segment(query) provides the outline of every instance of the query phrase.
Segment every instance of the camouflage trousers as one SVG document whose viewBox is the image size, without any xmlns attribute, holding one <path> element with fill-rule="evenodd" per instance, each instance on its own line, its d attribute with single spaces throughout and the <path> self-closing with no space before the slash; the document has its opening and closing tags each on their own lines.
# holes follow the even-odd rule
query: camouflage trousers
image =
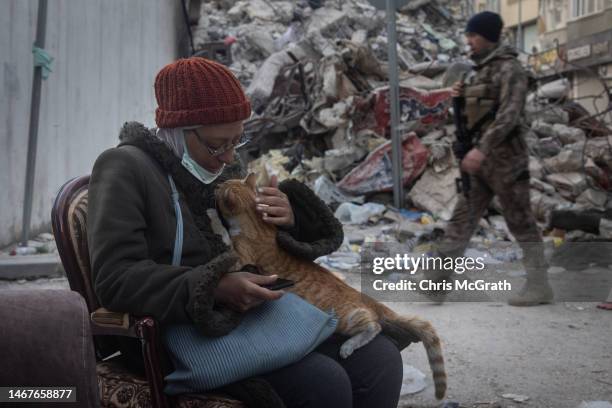
<svg viewBox="0 0 612 408">
<path fill-rule="evenodd" d="M 451 218 L 447 225 L 444 236 L 438 247 L 440 255 L 452 257 L 462 256 L 483 215 L 494 196 L 497 196 L 502 208 L 502 213 L 509 229 L 521 246 L 524 254 L 524 264 L 529 273 L 530 266 L 541 268 L 544 261 L 542 239 L 531 209 L 529 173 L 528 167 L 529 157 L 522 137 L 517 136 L 493 149 L 490 156 L 485 159 L 476 175 L 470 175 L 471 187 L 469 193 L 469 200 L 461 193 Z"/>
</svg>

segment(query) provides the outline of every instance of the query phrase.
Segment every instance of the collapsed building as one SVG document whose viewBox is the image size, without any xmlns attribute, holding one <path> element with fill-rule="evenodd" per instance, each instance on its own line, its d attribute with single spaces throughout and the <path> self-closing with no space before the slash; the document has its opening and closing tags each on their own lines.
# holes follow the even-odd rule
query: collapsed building
<svg viewBox="0 0 612 408">
<path fill-rule="evenodd" d="M 458 62 L 468 63 L 462 39 L 468 11 L 458 1 L 414 1 L 397 12 L 397 47 L 400 76 L 400 131 L 402 135 L 404 200 L 406 210 L 392 209 L 391 144 L 389 138 L 388 70 L 385 13 L 377 10 L 365 0 L 296 2 L 264 0 L 243 1 L 215 0 L 201 4 L 197 24 L 192 27 L 194 48 L 207 50 L 211 44 L 222 44 L 227 53 L 225 61 L 245 86 L 253 104 L 254 117 L 245 124 L 254 141 L 240 154 L 263 183 L 274 174 L 281 180 L 291 177 L 305 182 L 349 224 L 353 216 L 363 224 L 384 219 L 395 225 L 395 238 L 430 232 L 449 219 L 458 196 L 454 185 L 459 169 L 451 147 L 455 131 L 450 114 L 450 86 L 457 77 L 450 64 Z M 568 99 L 568 82 L 561 78 L 546 84 L 536 84 L 527 101 L 524 125 L 530 128 L 526 141 L 530 151 L 531 202 L 534 214 L 546 235 L 569 240 L 592 239 L 594 235 L 609 235 L 608 220 L 612 215 L 608 192 L 612 186 L 612 133 L 608 126 L 609 114 L 593 117 L 579 104 Z M 501 214 L 499 203 L 495 199 L 481 225 L 480 235 L 490 239 L 512 240 Z"/>
</svg>

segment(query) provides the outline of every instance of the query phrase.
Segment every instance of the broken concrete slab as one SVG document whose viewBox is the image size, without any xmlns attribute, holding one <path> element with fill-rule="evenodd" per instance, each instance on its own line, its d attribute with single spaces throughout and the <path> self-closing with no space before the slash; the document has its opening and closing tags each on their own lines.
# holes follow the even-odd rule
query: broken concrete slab
<svg viewBox="0 0 612 408">
<path fill-rule="evenodd" d="M 58 254 L 36 254 L 38 255 L 0 257 L 0 279 L 12 280 L 21 279 L 31 279 L 39 277 L 44 277 L 63 276 L 64 272 Z"/>
<path fill-rule="evenodd" d="M 561 152 L 555 156 L 543 159 L 544 166 L 548 173 L 560 173 L 577 172 L 583 170 L 583 157 L 581 152 L 574 150 L 568 150 L 561 151 Z"/>
<path fill-rule="evenodd" d="M 590 208 L 594 209 L 601 210 L 605 209 L 605 206 L 608 199 L 608 194 L 604 191 L 600 190 L 596 190 L 592 188 L 588 188 L 579 195 L 576 199 L 576 204 L 580 204 L 586 208 Z"/>
<path fill-rule="evenodd" d="M 552 127 L 553 132 L 555 132 L 557 136 L 563 145 L 579 142 L 585 141 L 586 137 L 584 132 L 582 129 L 570 127 L 562 124 L 554 124 Z"/>
<path fill-rule="evenodd" d="M 550 215 L 553 210 L 558 210 L 570 208 L 573 204 L 555 193 L 551 195 L 543 193 L 535 189 L 530 189 L 530 199 L 532 211 L 537 220 L 544 222 L 548 222 Z"/>
<path fill-rule="evenodd" d="M 543 122 L 551 124 L 559 123 L 567 125 L 569 122 L 569 115 L 560 106 L 553 106 L 546 104 L 535 104 L 527 103 L 525 107 L 525 118 L 528 123 L 532 123 L 537 120 Z"/>
<path fill-rule="evenodd" d="M 529 100 L 534 98 L 550 100 L 557 100 L 567 96 L 570 89 L 570 84 L 568 78 L 561 78 L 561 79 L 553 81 L 538 87 L 535 93 L 529 95 L 528 98 Z"/>
<path fill-rule="evenodd" d="M 538 178 L 531 178 L 530 181 L 530 186 L 544 193 L 552 195 L 556 192 L 555 188 L 551 185 L 543 181 Z"/>
<path fill-rule="evenodd" d="M 538 137 L 542 138 L 546 138 L 550 137 L 555 138 L 559 135 L 554 131 L 553 124 L 545 122 L 541 120 L 537 120 L 531 124 L 531 130 L 535 132 Z"/>
<path fill-rule="evenodd" d="M 587 176 L 583 173 L 573 172 L 568 172 L 566 173 L 558 173 L 547 175 L 545 178 L 547 182 L 554 186 L 561 196 L 572 201 L 585 190 L 588 188 Z"/>
<path fill-rule="evenodd" d="M 347 116 L 348 111 L 349 107 L 345 101 L 339 101 L 331 107 L 322 109 L 318 113 L 317 120 L 323 125 L 329 128 L 343 127 L 347 125 L 349 120 Z"/>
<path fill-rule="evenodd" d="M 331 149 L 326 151 L 323 161 L 324 169 L 329 172 L 333 172 L 344 169 L 354 163 L 360 160 L 367 155 L 367 151 L 357 147 L 352 146 L 339 149 Z"/>
<path fill-rule="evenodd" d="M 259 51 L 264 58 L 266 58 L 273 54 L 276 50 L 274 39 L 269 32 L 261 30 L 252 30 L 246 35 L 246 39 L 250 45 Z"/>
<path fill-rule="evenodd" d="M 314 32 L 318 32 L 324 35 L 328 35 L 335 36 L 337 30 L 349 20 L 347 14 L 340 10 L 329 7 L 325 7 L 317 9 L 313 12 L 307 30 L 308 36 Z"/>
<path fill-rule="evenodd" d="M 605 164 L 610 168 L 612 168 L 612 136 L 602 137 L 597 137 L 588 139 L 584 148 L 585 155 L 590 158 L 596 163 L 601 163 Z"/>
<path fill-rule="evenodd" d="M 263 0 L 249 0 L 246 7 L 245 11 L 248 16 L 252 19 L 256 19 L 272 21 L 276 18 L 276 10 L 267 2 Z"/>
<path fill-rule="evenodd" d="M 408 196 L 414 205 L 419 208 L 429 212 L 438 218 L 446 221 L 450 219 L 458 198 L 456 188 L 455 179 L 460 176 L 457 167 L 438 173 L 431 168 L 427 168 L 419 180 L 417 181 L 408 194 Z"/>
<path fill-rule="evenodd" d="M 562 147 L 559 141 L 556 137 L 545 137 L 540 139 L 539 140 L 536 148 L 536 152 L 542 157 L 551 157 L 556 155 L 560 153 Z"/>
</svg>

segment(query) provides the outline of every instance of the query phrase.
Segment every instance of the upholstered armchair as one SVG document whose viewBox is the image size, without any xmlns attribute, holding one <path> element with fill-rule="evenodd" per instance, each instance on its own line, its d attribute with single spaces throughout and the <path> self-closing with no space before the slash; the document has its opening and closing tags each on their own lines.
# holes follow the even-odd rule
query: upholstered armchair
<svg viewBox="0 0 612 408">
<path fill-rule="evenodd" d="M 61 188 L 52 208 L 52 226 L 59 254 L 71 288 L 85 298 L 90 315 L 91 331 L 93 335 L 97 361 L 96 370 L 101 406 L 126 408 L 137 407 L 150 407 L 231 408 L 246 407 L 243 403 L 220 395 L 202 394 L 173 397 L 166 396 L 163 392 L 164 382 L 161 362 L 165 353 L 159 337 L 158 326 L 153 318 L 145 316 L 137 317 L 109 311 L 101 308 L 93 290 L 87 239 L 87 217 L 89 176 L 82 176 L 69 181 Z M 99 348 L 101 336 L 126 336 L 139 338 L 141 342 L 146 376 L 142 377 L 129 371 L 115 360 L 103 361 Z"/>
</svg>

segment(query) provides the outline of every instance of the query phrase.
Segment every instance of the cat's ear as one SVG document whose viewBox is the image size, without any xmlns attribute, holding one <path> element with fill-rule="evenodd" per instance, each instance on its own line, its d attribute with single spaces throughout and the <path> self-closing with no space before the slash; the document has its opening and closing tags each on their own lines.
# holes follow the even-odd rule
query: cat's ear
<svg viewBox="0 0 612 408">
<path fill-rule="evenodd" d="M 256 178 L 257 178 L 255 173 L 252 172 L 245 178 L 244 183 L 248 186 L 254 191 L 256 191 Z"/>
</svg>

